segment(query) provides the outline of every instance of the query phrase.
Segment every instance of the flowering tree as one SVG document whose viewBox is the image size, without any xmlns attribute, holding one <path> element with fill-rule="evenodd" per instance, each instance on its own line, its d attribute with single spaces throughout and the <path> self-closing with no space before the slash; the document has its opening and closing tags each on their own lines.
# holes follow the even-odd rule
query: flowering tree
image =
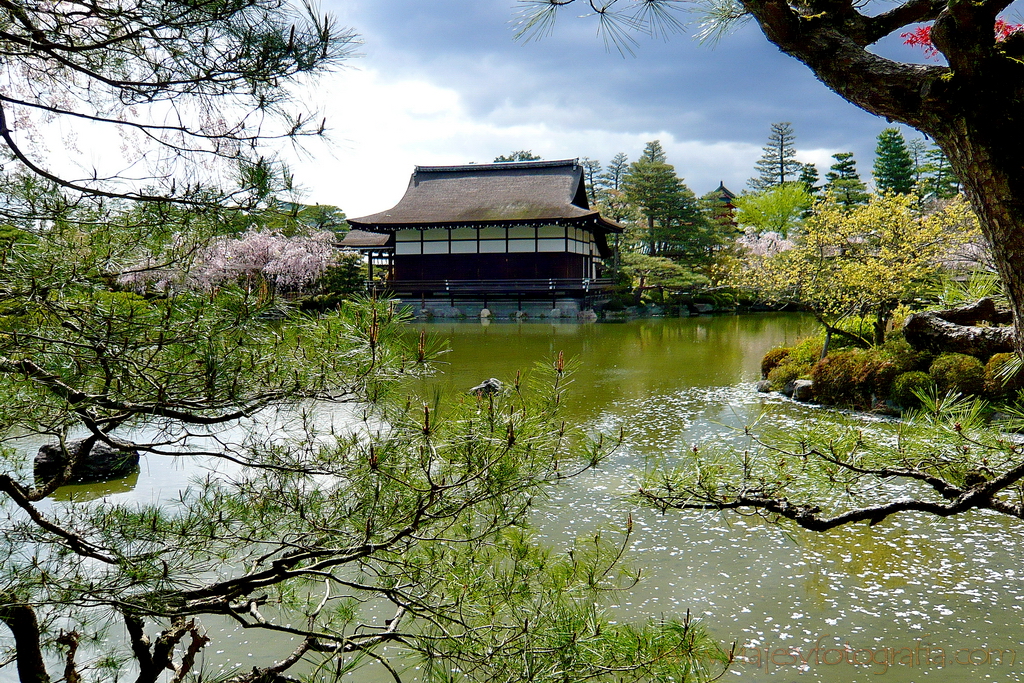
<svg viewBox="0 0 1024 683">
<path fill-rule="evenodd" d="M 275 231 L 253 229 L 237 237 L 222 237 L 216 239 L 200 253 L 192 275 L 193 281 L 202 288 L 208 289 L 229 281 L 242 280 L 250 289 L 255 283 L 266 282 L 277 288 L 296 289 L 317 281 L 333 260 L 335 252 L 333 242 L 335 237 L 332 233 L 324 232 L 286 237 Z"/>
<path fill-rule="evenodd" d="M 874 317 L 874 343 L 881 344 L 892 313 L 902 301 L 913 297 L 937 275 L 947 257 L 977 235 L 977 226 L 968 206 L 962 201 L 951 202 L 932 214 L 920 218 L 916 210 L 916 199 L 909 195 L 876 195 L 865 205 L 846 209 L 831 198 L 819 204 L 791 249 L 769 251 L 769 246 L 757 245 L 763 253 L 752 252 L 737 281 L 763 299 L 779 303 L 796 303 L 809 306 L 828 332 L 840 332 L 839 323 L 850 316 L 867 315 Z"/>
</svg>

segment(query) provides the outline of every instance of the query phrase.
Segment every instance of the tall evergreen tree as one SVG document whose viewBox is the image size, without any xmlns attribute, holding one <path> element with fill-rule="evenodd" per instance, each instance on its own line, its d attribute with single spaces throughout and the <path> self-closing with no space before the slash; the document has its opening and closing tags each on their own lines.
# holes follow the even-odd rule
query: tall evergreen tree
<svg viewBox="0 0 1024 683">
<path fill-rule="evenodd" d="M 961 190 L 960 181 L 953 172 L 948 160 L 942 150 L 935 146 L 933 146 L 925 152 L 925 162 L 924 167 L 925 175 L 924 186 L 922 190 L 922 195 L 942 199 L 947 199 L 957 196 Z"/>
<path fill-rule="evenodd" d="M 914 163 L 902 133 L 896 128 L 887 128 L 880 133 L 877 139 L 876 154 L 873 171 L 876 187 L 879 192 L 889 192 L 897 194 L 908 194 L 914 190 Z"/>
<path fill-rule="evenodd" d="M 756 191 L 762 191 L 795 179 L 803 166 L 796 160 L 795 135 L 789 122 L 772 123 L 767 145 L 763 149 L 763 154 L 755 165 L 758 175 L 747 182 L 750 188 Z"/>
<path fill-rule="evenodd" d="M 655 140 L 647 143 L 639 159 L 656 163 L 667 163 L 667 159 L 666 154 L 659 140 Z"/>
<path fill-rule="evenodd" d="M 599 188 L 599 175 L 602 169 L 600 161 L 591 159 L 587 157 L 583 157 L 580 162 L 583 169 L 586 190 L 589 202 L 593 205 L 598 201 Z"/>
<path fill-rule="evenodd" d="M 604 173 L 599 178 L 603 187 L 617 191 L 621 189 L 620 186 L 623 179 L 628 170 L 629 164 L 627 155 L 619 151 L 612 159 L 606 168 Z"/>
<path fill-rule="evenodd" d="M 834 163 L 827 174 L 825 188 L 826 192 L 834 196 L 837 202 L 846 209 L 866 203 L 869 196 L 865 185 L 858 174 L 852 152 L 844 152 L 833 155 Z"/>
<path fill-rule="evenodd" d="M 627 200 L 641 212 L 646 222 L 646 233 L 642 238 L 649 255 L 656 256 L 658 250 L 656 234 L 656 224 L 659 220 L 665 222 L 672 208 L 677 203 L 682 183 L 676 174 L 673 166 L 667 163 L 664 151 L 659 141 L 647 142 L 643 153 L 639 159 L 631 164 L 622 180 L 621 188 Z"/>
<path fill-rule="evenodd" d="M 925 179 L 927 159 L 926 154 L 928 150 L 929 146 L 925 139 L 919 137 L 911 140 L 907 141 L 907 149 L 914 166 L 914 182 L 920 196 L 925 194 Z"/>
<path fill-rule="evenodd" d="M 822 188 L 819 186 L 820 178 L 819 172 L 815 164 L 811 163 L 806 163 L 801 165 L 800 172 L 796 182 L 803 184 L 807 193 L 813 197 L 817 197 Z"/>
</svg>

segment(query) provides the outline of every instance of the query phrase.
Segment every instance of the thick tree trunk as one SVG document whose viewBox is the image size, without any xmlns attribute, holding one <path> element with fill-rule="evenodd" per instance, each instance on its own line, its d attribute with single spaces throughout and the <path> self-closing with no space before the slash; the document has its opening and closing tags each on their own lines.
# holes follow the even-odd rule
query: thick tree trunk
<svg viewBox="0 0 1024 683">
<path fill-rule="evenodd" d="M 986 358 L 995 353 L 1014 351 L 1014 328 L 1007 327 L 977 326 L 978 322 L 998 323 L 1011 321 L 1009 312 L 998 310 L 991 299 L 985 298 L 972 305 L 954 309 L 920 312 L 909 316 L 902 331 L 909 344 L 917 349 L 939 352 L 956 352 Z"/>
<path fill-rule="evenodd" d="M 42 653 L 39 624 L 34 610 L 28 605 L 6 604 L 0 606 L 0 620 L 6 624 L 14 636 L 17 661 L 17 669 L 20 683 L 50 683 L 50 678 L 46 669 Z"/>
<path fill-rule="evenodd" d="M 1024 63 L 1019 58 L 1024 52 L 1024 39 L 1012 38 L 998 45 L 994 38 L 994 18 L 1005 4 L 911 1 L 870 17 L 859 12 L 853 2 L 831 3 L 825 11 L 801 14 L 784 0 L 741 0 L 745 9 L 753 15 L 769 40 L 788 54 L 805 63 L 823 83 L 845 99 L 871 113 L 911 126 L 935 139 L 948 158 L 980 220 L 1008 296 L 1016 332 L 1015 346 L 1021 351 L 1024 320 L 1024 137 L 1020 133 L 1024 124 Z M 935 19 L 931 38 L 947 58 L 950 66 L 904 64 L 875 55 L 866 47 L 909 25 Z"/>
</svg>

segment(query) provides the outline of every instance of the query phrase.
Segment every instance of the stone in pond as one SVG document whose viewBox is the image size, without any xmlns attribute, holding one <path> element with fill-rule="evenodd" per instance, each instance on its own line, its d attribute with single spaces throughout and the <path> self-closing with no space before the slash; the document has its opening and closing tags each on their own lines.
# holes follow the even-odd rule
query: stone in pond
<svg viewBox="0 0 1024 683">
<path fill-rule="evenodd" d="M 93 446 L 89 454 L 81 457 L 72 472 L 71 480 L 78 482 L 97 482 L 123 478 L 135 471 L 139 464 L 140 456 L 136 450 L 120 450 L 98 441 Z M 65 453 L 59 444 L 43 444 L 34 459 L 34 473 L 37 479 L 48 480 L 60 473 L 66 463 Z M 67 451 L 76 451 L 85 440 L 79 439 L 66 442 Z"/>
</svg>

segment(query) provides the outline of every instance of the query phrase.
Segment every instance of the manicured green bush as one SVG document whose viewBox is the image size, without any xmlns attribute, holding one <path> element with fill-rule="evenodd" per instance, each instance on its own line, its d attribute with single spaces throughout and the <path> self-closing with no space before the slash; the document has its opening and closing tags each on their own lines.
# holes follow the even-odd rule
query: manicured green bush
<svg viewBox="0 0 1024 683">
<path fill-rule="evenodd" d="M 1006 364 L 1014 361 L 1018 357 L 1013 353 L 999 353 L 993 355 L 985 365 L 985 389 L 987 394 L 994 397 L 1003 397 L 1015 394 L 1024 388 L 1024 369 L 1009 377 L 1003 376 L 1002 371 Z"/>
<path fill-rule="evenodd" d="M 783 362 L 769 372 L 767 378 L 771 384 L 771 388 L 776 391 L 781 391 L 790 381 L 808 376 L 811 368 L 810 364 L 791 362 Z"/>
<path fill-rule="evenodd" d="M 886 399 L 891 397 L 893 383 L 897 377 L 907 371 L 896 361 L 883 355 L 879 355 L 872 369 L 872 375 L 870 379 L 870 385 L 871 391 L 876 398 L 882 399 Z"/>
<path fill-rule="evenodd" d="M 812 365 L 820 360 L 823 344 L 822 339 L 816 336 L 812 336 L 802 340 L 790 348 L 790 361 L 803 364 Z"/>
<path fill-rule="evenodd" d="M 914 391 L 928 391 L 935 386 L 931 376 L 927 373 L 920 371 L 910 371 L 897 376 L 893 382 L 890 397 L 893 403 L 904 408 L 918 407 L 920 401 Z"/>
<path fill-rule="evenodd" d="M 929 373 L 934 381 L 940 394 L 954 391 L 965 394 L 982 394 L 985 390 L 985 366 L 977 358 L 964 354 L 949 353 L 941 355 L 932 362 Z"/>
<path fill-rule="evenodd" d="M 832 405 L 864 405 L 871 396 L 864 396 L 864 385 L 870 381 L 871 373 L 871 359 L 865 351 L 858 349 L 851 349 L 830 354 L 816 363 L 811 369 L 810 374 L 814 384 L 815 395 L 821 403 Z"/>
<path fill-rule="evenodd" d="M 761 361 L 761 372 L 762 378 L 767 378 L 770 372 L 784 361 L 790 355 L 790 349 L 783 347 L 776 347 L 766 352 Z"/>
</svg>

